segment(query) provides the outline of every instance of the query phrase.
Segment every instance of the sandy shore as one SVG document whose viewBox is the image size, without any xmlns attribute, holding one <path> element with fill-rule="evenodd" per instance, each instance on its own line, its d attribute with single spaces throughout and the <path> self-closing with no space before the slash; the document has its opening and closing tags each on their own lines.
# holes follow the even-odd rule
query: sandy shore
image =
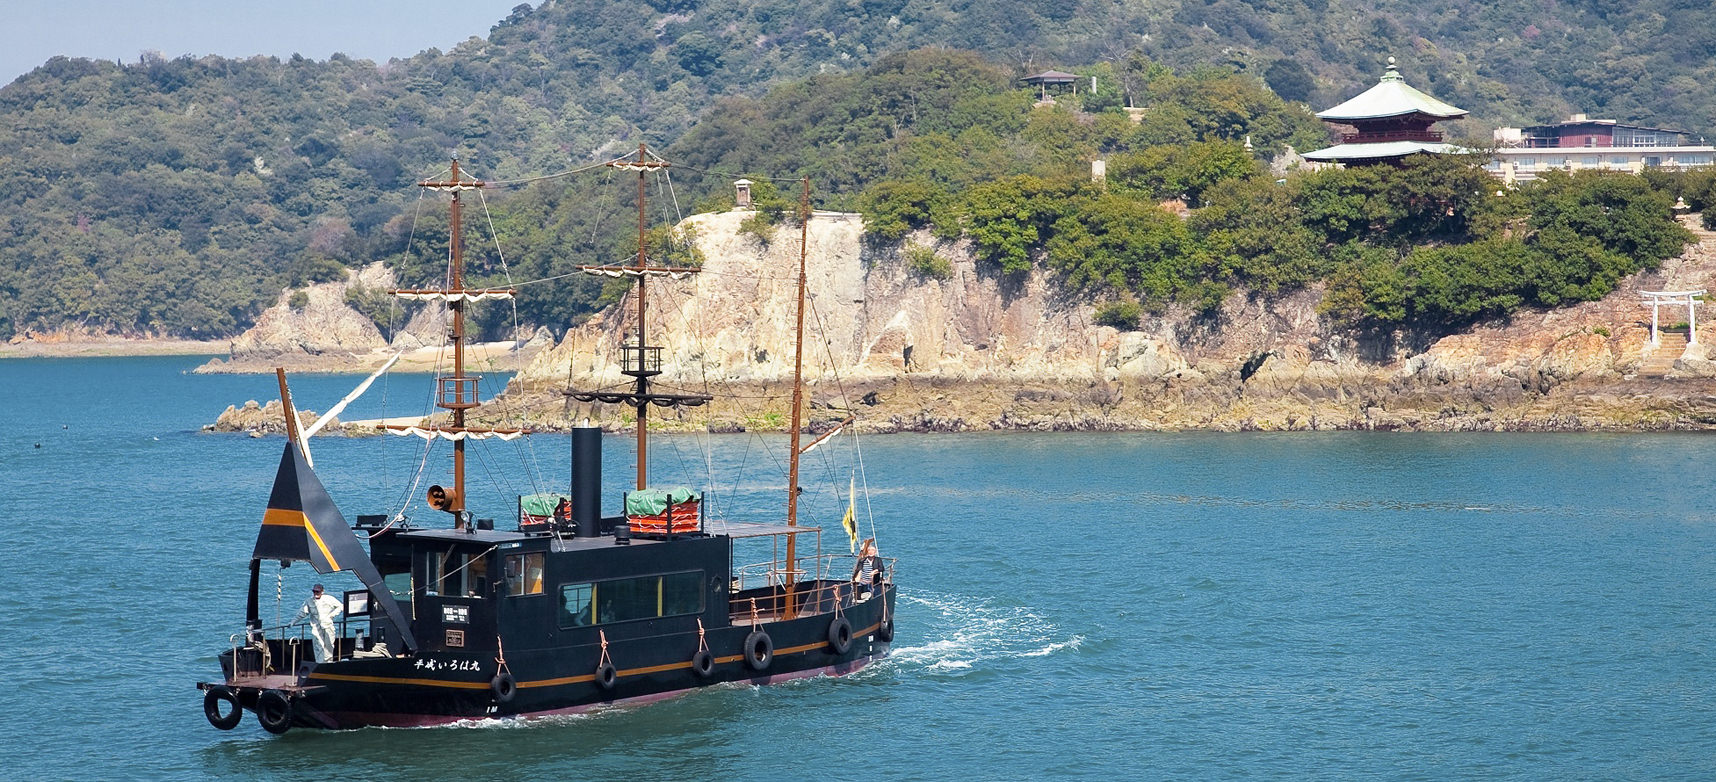
<svg viewBox="0 0 1716 782">
<path fill-rule="evenodd" d="M 262 358 L 232 359 L 228 357 L 215 357 L 193 371 L 197 374 L 237 374 L 272 373 L 276 367 L 283 367 L 289 372 L 346 373 L 369 373 L 379 368 L 396 354 L 393 350 L 384 349 L 363 353 L 327 353 L 316 355 L 298 353 Z M 531 345 L 522 350 L 512 350 L 514 342 L 496 342 L 492 343 L 473 343 L 466 350 L 467 370 L 475 373 L 516 371 L 525 365 L 541 350 L 541 346 Z M 393 367 L 393 372 L 431 372 L 451 364 L 450 348 L 428 347 L 403 352 Z"/>
<path fill-rule="evenodd" d="M 151 340 L 114 338 L 104 339 L 49 341 L 24 340 L 16 343 L 0 343 L 0 358 L 43 358 L 153 356 L 176 355 L 224 355 L 229 352 L 230 340 L 197 341 L 193 340 Z"/>
<path fill-rule="evenodd" d="M 0 343 L 0 358 L 72 358 L 162 356 L 214 356 L 196 371 L 201 374 L 218 373 L 240 374 L 272 373 L 277 365 L 294 372 L 367 373 L 379 367 L 394 353 L 380 349 L 367 354 L 333 353 L 314 356 L 303 354 L 234 362 L 229 357 L 230 341 L 162 340 L 122 339 L 114 338 L 46 341 L 24 340 L 14 343 Z M 512 351 L 513 342 L 472 344 L 468 356 L 472 370 L 493 371 L 516 371 L 538 352 L 540 346 L 532 346 L 522 351 Z M 428 372 L 449 362 L 449 351 L 441 348 L 423 348 L 406 352 L 395 366 L 395 372 Z"/>
</svg>

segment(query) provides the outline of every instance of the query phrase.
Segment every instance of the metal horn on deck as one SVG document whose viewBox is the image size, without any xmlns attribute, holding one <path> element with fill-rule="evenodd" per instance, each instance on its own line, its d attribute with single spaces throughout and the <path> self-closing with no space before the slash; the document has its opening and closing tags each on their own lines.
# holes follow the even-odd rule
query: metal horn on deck
<svg viewBox="0 0 1716 782">
<path fill-rule="evenodd" d="M 449 511 L 456 506 L 457 493 L 453 490 L 445 488 L 439 485 L 431 485 L 427 491 L 426 496 L 427 502 L 431 508 L 443 511 Z"/>
</svg>

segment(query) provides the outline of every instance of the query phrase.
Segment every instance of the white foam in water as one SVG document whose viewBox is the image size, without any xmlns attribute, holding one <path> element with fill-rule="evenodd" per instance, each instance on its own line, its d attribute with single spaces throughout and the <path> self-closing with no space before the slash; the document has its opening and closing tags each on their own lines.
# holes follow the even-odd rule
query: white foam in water
<svg viewBox="0 0 1716 782">
<path fill-rule="evenodd" d="M 907 623 L 921 623 L 921 644 L 894 647 L 888 659 L 891 664 L 920 667 L 927 672 L 946 673 L 957 675 L 980 668 L 986 663 L 1029 657 L 1039 657 L 1079 647 L 1083 637 L 1058 638 L 1059 629 L 1029 608 L 997 606 L 989 599 L 932 593 L 901 596 L 906 603 L 926 610 L 909 612 L 904 618 Z"/>
<path fill-rule="evenodd" d="M 1076 650 L 1082 645 L 1083 637 L 1075 634 L 1070 640 L 1064 642 L 1052 643 L 1040 649 L 1023 653 L 1021 656 L 1030 657 L 1038 657 L 1047 656 L 1056 652 L 1072 649 Z"/>
<path fill-rule="evenodd" d="M 399 727 L 375 726 L 365 730 L 509 730 L 561 726 L 596 718 L 618 710 L 623 707 L 597 706 L 588 711 L 574 714 L 549 715 L 530 717 L 499 717 L 463 719 L 437 725 Z"/>
</svg>

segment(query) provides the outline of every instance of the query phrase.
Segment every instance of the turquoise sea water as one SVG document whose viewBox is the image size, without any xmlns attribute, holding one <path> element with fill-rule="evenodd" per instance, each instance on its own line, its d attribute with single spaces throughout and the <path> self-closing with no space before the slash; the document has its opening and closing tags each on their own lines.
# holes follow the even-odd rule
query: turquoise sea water
<svg viewBox="0 0 1716 782">
<path fill-rule="evenodd" d="M 0 440 L 0 725 L 4 779 L 1022 779 L 1059 778 L 1708 779 L 1716 776 L 1716 601 L 1716 439 L 1692 435 L 1207 434 L 890 436 L 862 440 L 882 553 L 901 558 L 902 597 L 894 656 L 851 677 L 703 691 L 662 703 L 539 722 L 268 736 L 249 717 L 232 733 L 205 723 L 194 682 L 219 675 L 213 657 L 242 620 L 245 565 L 282 441 L 196 432 L 229 403 L 274 398 L 273 378 L 186 376 L 196 359 L 0 360 L 0 398 L 9 422 Z M 753 517 L 781 490 L 773 471 L 784 437 L 658 438 L 658 475 L 714 471 L 716 495 L 730 513 Z M 316 440 L 317 471 L 348 514 L 390 511 L 418 460 L 414 439 Z M 472 463 L 473 487 L 503 518 L 516 490 L 564 481 L 565 439 L 547 436 Z M 378 386 L 349 417 L 420 412 L 424 387 L 398 377 Z M 846 478 L 812 461 L 807 473 L 841 489 L 812 491 L 807 510 L 833 529 Z M 353 386 L 355 377 L 294 378 L 299 404 L 322 410 Z M 630 475 L 630 439 L 607 438 L 610 494 Z M 303 564 L 285 572 L 283 611 L 290 617 L 314 575 Z"/>
</svg>

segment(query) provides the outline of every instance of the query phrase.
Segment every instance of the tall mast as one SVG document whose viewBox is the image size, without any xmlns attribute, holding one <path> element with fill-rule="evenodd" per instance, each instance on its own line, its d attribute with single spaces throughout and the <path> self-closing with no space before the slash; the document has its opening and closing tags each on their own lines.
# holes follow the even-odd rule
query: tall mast
<svg viewBox="0 0 1716 782">
<path fill-rule="evenodd" d="M 475 405 L 475 378 L 471 379 L 471 392 L 468 401 L 463 393 L 467 379 L 464 374 L 464 300 L 460 298 L 449 298 L 447 305 L 452 318 L 453 374 L 439 379 L 437 406 L 451 411 L 453 429 L 464 429 L 467 408 Z M 451 160 L 450 253 L 449 288 L 456 291 L 463 289 L 462 226 L 462 204 L 458 184 L 460 180 L 459 160 L 455 157 Z M 456 515 L 465 509 L 465 439 L 454 440 L 454 490 L 444 510 Z M 481 187 L 483 183 L 477 182 L 474 186 Z"/>
<path fill-rule="evenodd" d="M 806 293 L 806 260 L 808 245 L 808 224 L 810 217 L 810 181 L 807 175 L 802 181 L 802 191 L 800 208 L 801 242 L 797 286 L 794 379 L 792 393 L 792 408 L 790 420 L 790 453 L 787 510 L 787 526 L 796 526 L 799 489 L 800 449 L 801 436 L 804 326 Z M 785 612 L 788 619 L 796 613 L 793 603 L 796 578 L 796 534 L 788 534 L 786 543 L 787 577 Z"/>
<path fill-rule="evenodd" d="M 637 171 L 637 254 L 634 269 L 636 280 L 636 348 L 635 361 L 622 360 L 622 372 L 635 378 L 636 395 L 640 401 L 636 405 L 636 487 L 640 490 L 648 487 L 648 463 L 647 434 L 649 378 L 659 374 L 659 347 L 649 351 L 646 336 L 647 294 L 646 175 L 649 171 L 663 169 L 670 165 L 664 161 L 649 161 L 646 157 L 646 145 L 640 142 L 636 160 L 608 164 L 616 167 Z M 627 352 L 622 339 L 622 353 Z"/>
<path fill-rule="evenodd" d="M 594 274 L 623 274 L 636 278 L 636 342 L 627 345 L 625 335 L 621 335 L 621 373 L 634 379 L 634 390 L 629 393 L 568 390 L 565 394 L 581 402 L 628 403 L 636 410 L 636 487 L 640 490 L 648 487 L 648 453 L 647 432 L 648 410 L 651 404 L 663 406 L 696 406 L 707 402 L 713 397 L 703 394 L 665 394 L 653 392 L 651 378 L 661 374 L 661 347 L 649 345 L 647 339 L 647 278 L 654 274 L 678 276 L 698 271 L 690 268 L 651 267 L 647 257 L 646 174 L 670 168 L 669 161 L 648 159 L 647 146 L 640 142 L 636 159 L 612 161 L 606 165 L 616 169 L 637 172 L 637 205 L 638 245 L 635 263 L 632 267 L 578 266 L 579 270 Z"/>
<path fill-rule="evenodd" d="M 663 162 L 653 164 L 646 159 L 646 145 L 640 141 L 635 167 L 637 171 L 637 207 L 638 243 L 636 261 L 636 297 L 637 309 L 636 328 L 639 364 L 635 369 L 636 392 L 640 397 L 647 396 L 650 375 L 643 364 L 643 348 L 646 344 L 647 276 L 642 272 L 646 267 L 646 173 L 652 169 L 666 168 L 667 164 Z M 636 420 L 636 484 L 638 489 L 646 489 L 648 484 L 647 420 L 648 404 L 638 404 Z"/>
<path fill-rule="evenodd" d="M 430 299 L 444 301 L 451 315 L 451 334 L 453 361 L 451 374 L 437 377 L 437 406 L 451 412 L 450 425 L 428 427 L 384 425 L 380 428 L 417 434 L 426 438 L 436 437 L 438 432 L 451 434 L 454 446 L 454 477 L 451 489 L 434 486 L 429 490 L 429 501 L 432 507 L 455 515 L 455 527 L 463 527 L 466 514 L 465 467 L 466 440 L 470 437 L 484 437 L 494 434 L 516 434 L 523 430 L 466 426 L 467 411 L 478 406 L 478 376 L 467 376 L 464 371 L 465 328 L 464 309 L 467 302 L 490 298 L 510 298 L 515 292 L 509 289 L 466 289 L 464 285 L 461 191 L 484 188 L 485 182 L 462 178 L 457 157 L 452 160 L 450 177 L 445 181 L 422 181 L 419 187 L 450 193 L 449 267 L 446 287 L 434 289 L 397 289 L 389 292 L 406 299 Z"/>
</svg>

